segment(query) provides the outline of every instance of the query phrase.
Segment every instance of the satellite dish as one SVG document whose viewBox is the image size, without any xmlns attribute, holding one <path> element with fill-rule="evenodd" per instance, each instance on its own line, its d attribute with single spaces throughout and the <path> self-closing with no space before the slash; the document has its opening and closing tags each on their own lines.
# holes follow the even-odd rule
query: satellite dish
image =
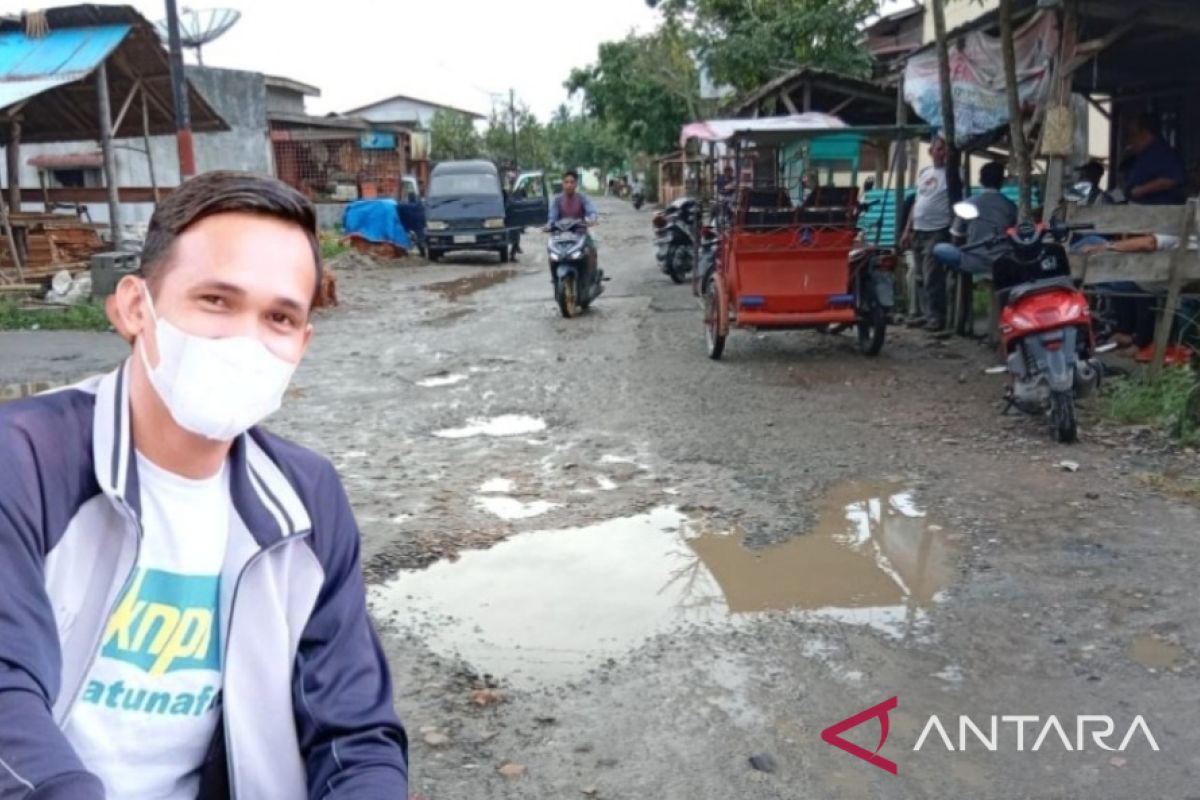
<svg viewBox="0 0 1200 800">
<path fill-rule="evenodd" d="M 201 50 L 202 46 L 215 40 L 228 31 L 240 18 L 242 12 L 231 8 L 194 9 L 184 7 L 178 12 L 179 30 L 182 47 L 195 48 L 198 64 L 203 65 Z M 166 19 L 156 22 L 157 31 L 164 42 L 169 42 L 169 33 Z"/>
</svg>

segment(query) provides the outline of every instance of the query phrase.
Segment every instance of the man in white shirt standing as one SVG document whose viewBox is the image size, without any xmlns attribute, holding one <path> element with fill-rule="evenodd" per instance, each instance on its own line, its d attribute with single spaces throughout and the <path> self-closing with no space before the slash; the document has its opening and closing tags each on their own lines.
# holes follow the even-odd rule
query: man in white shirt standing
<svg viewBox="0 0 1200 800">
<path fill-rule="evenodd" d="M 926 317 L 913 318 L 908 323 L 910 327 L 924 326 L 926 330 L 939 331 L 944 328 L 947 315 L 946 268 L 933 257 L 933 249 L 936 244 L 950 240 L 950 228 L 953 221 L 948 194 L 945 166 L 947 149 L 945 140 L 940 136 L 933 139 L 929 151 L 933 164 L 921 170 L 917 179 L 915 203 L 906 224 L 900 243 L 902 249 L 914 251 L 919 283 L 922 288 Z"/>
<path fill-rule="evenodd" d="M 0 796 L 38 800 L 183 800 L 348 798 L 386 800 L 407 797 L 407 739 L 393 707 L 389 670 L 368 617 L 359 558 L 359 534 L 336 472 L 328 461 L 257 426 L 278 407 L 314 332 L 309 318 L 322 272 L 314 208 L 301 194 L 275 179 L 245 173 L 211 172 L 189 180 L 160 202 L 151 218 L 139 276 L 124 276 L 107 308 L 115 328 L 132 346 L 131 356 L 113 372 L 66 389 L 0 406 L 0 760 Z"/>
</svg>

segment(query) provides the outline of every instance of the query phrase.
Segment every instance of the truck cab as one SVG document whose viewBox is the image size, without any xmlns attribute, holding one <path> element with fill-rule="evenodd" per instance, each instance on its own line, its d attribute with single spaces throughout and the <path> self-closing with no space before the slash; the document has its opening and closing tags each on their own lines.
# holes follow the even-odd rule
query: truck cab
<svg viewBox="0 0 1200 800">
<path fill-rule="evenodd" d="M 482 160 L 442 162 L 432 170 L 424 203 L 426 212 L 426 248 L 429 259 L 434 262 L 446 253 L 465 251 L 492 251 L 499 255 L 501 262 L 508 262 L 522 230 L 526 227 L 543 225 L 549 213 L 544 181 L 540 173 L 527 173 L 519 177 L 511 193 L 504 190 L 499 172 L 493 163 Z"/>
</svg>

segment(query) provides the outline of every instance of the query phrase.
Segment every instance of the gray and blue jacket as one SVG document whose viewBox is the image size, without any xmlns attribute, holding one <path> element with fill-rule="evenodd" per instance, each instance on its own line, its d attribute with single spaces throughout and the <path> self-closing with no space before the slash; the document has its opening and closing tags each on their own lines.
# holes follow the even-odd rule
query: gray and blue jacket
<svg viewBox="0 0 1200 800">
<path fill-rule="evenodd" d="M 221 587 L 223 692 L 221 720 L 203 769 L 200 798 L 393 800 L 407 797 L 407 738 L 394 712 L 388 667 L 368 617 L 359 556 L 359 534 L 338 476 L 328 460 L 255 428 L 238 439 L 232 447 L 230 488 L 234 509 L 228 548 L 238 579 Z M 132 450 L 127 364 L 112 373 L 57 392 L 0 406 L 0 798 L 30 800 L 98 800 L 105 795 L 99 779 L 87 772 L 62 731 L 82 691 L 109 618 L 135 568 L 141 543 L 139 484 Z"/>
</svg>

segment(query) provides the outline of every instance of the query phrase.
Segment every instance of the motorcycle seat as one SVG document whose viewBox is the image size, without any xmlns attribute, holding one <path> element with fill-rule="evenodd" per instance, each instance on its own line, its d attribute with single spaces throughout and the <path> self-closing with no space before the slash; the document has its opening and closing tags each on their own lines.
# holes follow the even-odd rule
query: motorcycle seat
<svg viewBox="0 0 1200 800">
<path fill-rule="evenodd" d="M 1045 292 L 1060 289 L 1075 291 L 1076 287 L 1072 279 L 1065 277 L 1054 277 L 1020 284 L 1008 290 L 1007 303 L 1013 303 L 1023 298 Z"/>
</svg>

